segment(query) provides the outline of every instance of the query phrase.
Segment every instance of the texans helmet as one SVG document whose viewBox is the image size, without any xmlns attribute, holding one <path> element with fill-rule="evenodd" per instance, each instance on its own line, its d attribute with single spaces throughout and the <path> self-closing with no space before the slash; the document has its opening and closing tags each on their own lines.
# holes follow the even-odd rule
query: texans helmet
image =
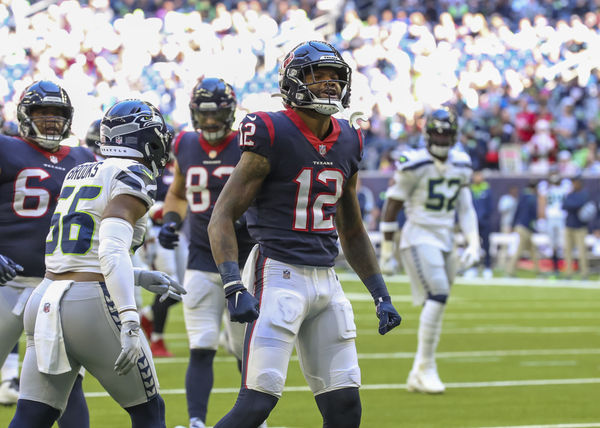
<svg viewBox="0 0 600 428">
<path fill-rule="evenodd" d="M 225 137 L 231 131 L 231 127 L 233 123 L 237 102 L 236 96 L 232 86 L 222 79 L 216 78 L 203 78 L 197 83 L 192 92 L 191 99 L 189 105 L 192 122 L 194 128 L 197 132 L 201 131 L 204 138 L 209 142 L 218 141 Z"/>
<path fill-rule="evenodd" d="M 169 158 L 171 140 L 166 124 L 160 111 L 150 103 L 134 99 L 119 101 L 106 112 L 101 122 L 100 137 L 101 144 L 100 149 L 101 154 L 105 156 L 122 157 L 131 157 L 141 159 L 147 162 L 156 176 L 161 174 Z"/>
<path fill-rule="evenodd" d="M 351 78 L 351 70 L 338 51 L 330 44 L 319 41 L 309 41 L 298 45 L 286 55 L 279 70 L 279 89 L 285 103 L 292 107 L 312 109 L 322 114 L 331 115 L 341 111 L 349 106 Z M 319 98 L 310 90 L 312 85 L 325 83 L 323 82 L 337 82 L 341 88 L 340 98 L 334 97 Z M 314 81 L 314 70 L 320 67 L 331 67 L 337 70 L 338 80 Z M 312 83 L 305 84 L 307 75 L 312 75 Z"/>
<path fill-rule="evenodd" d="M 19 124 L 19 131 L 22 137 L 35 142 L 44 149 L 52 150 L 58 147 L 61 141 L 69 136 L 73 115 L 73 109 L 69 97 L 64 89 L 51 81 L 42 80 L 33 83 L 23 91 L 17 107 L 17 117 Z M 60 111 L 60 115 L 55 114 L 31 117 L 33 111 L 48 107 L 55 107 Z M 48 129 L 53 131 L 48 133 Z"/>
<path fill-rule="evenodd" d="M 86 134 L 85 141 L 86 145 L 90 150 L 96 154 L 100 154 L 100 129 L 101 119 L 97 119 L 91 123 Z"/>
<path fill-rule="evenodd" d="M 450 108 L 441 108 L 435 110 L 428 115 L 426 119 L 425 130 L 425 135 L 427 147 L 430 153 L 434 156 L 441 159 L 446 159 L 450 150 L 456 141 L 458 126 L 456 114 Z"/>
</svg>

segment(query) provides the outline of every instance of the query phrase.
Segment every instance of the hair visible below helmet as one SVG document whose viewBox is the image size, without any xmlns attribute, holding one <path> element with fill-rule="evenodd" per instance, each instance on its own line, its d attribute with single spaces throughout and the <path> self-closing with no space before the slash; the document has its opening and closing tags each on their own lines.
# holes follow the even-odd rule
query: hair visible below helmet
<svg viewBox="0 0 600 428">
<path fill-rule="evenodd" d="M 106 112 L 101 122 L 100 139 L 101 143 L 100 152 L 103 156 L 122 157 L 131 157 L 145 160 L 150 165 L 155 176 L 160 175 L 168 160 L 171 142 L 166 124 L 159 110 L 150 103 L 139 100 L 132 99 L 118 102 Z"/>
<path fill-rule="evenodd" d="M 96 154 L 100 154 L 100 129 L 101 119 L 97 119 L 91 123 L 86 134 L 85 140 L 86 146 Z"/>
<path fill-rule="evenodd" d="M 350 105 L 351 69 L 334 47 L 327 43 L 320 41 L 310 41 L 299 44 L 286 55 L 279 70 L 279 88 L 286 104 L 293 107 L 312 109 L 322 114 L 331 115 L 342 111 Z M 310 86 L 324 82 L 337 82 L 341 87 L 340 99 L 334 98 L 319 98 L 310 90 Z M 310 74 L 314 76 L 314 70 L 320 67 L 330 67 L 336 69 L 339 77 L 337 80 L 316 81 L 310 84 L 305 84 L 306 76 Z"/>
<path fill-rule="evenodd" d="M 455 143 L 458 126 L 456 115 L 450 108 L 440 108 L 430 113 L 426 118 L 425 133 L 428 151 L 434 156 L 443 159 L 447 158 L 449 151 Z M 440 136 L 447 137 L 442 139 L 435 137 L 432 140 L 432 136 Z"/>
<path fill-rule="evenodd" d="M 45 149 L 55 149 L 60 143 L 63 140 L 69 136 L 73 115 L 73 108 L 69 98 L 65 90 L 53 82 L 43 80 L 35 82 L 25 89 L 22 94 L 17 107 L 17 117 L 19 124 L 19 131 L 22 137 L 34 141 Z M 57 107 L 61 109 L 63 113 L 61 116 L 52 115 L 46 116 L 42 116 L 32 119 L 32 111 L 42 107 Z M 47 124 L 55 124 L 58 128 L 58 132 L 53 134 L 41 134 L 40 125 L 45 122 Z"/>
<path fill-rule="evenodd" d="M 192 122 L 195 130 L 201 131 L 204 138 L 210 142 L 219 140 L 226 136 L 230 131 L 234 120 L 234 116 L 237 104 L 236 96 L 233 87 L 222 79 L 216 78 L 203 78 L 197 83 L 192 92 L 191 99 L 189 105 Z M 209 131 L 206 126 L 205 119 L 210 115 L 214 116 L 214 119 L 222 125 L 217 130 Z"/>
</svg>

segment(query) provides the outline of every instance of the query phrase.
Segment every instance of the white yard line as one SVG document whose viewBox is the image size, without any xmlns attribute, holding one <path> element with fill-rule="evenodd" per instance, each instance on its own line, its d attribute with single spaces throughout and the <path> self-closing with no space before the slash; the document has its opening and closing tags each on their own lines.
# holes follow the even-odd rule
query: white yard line
<svg viewBox="0 0 600 428">
<path fill-rule="evenodd" d="M 482 382 L 451 382 L 445 383 L 447 388 L 485 388 L 508 387 L 536 386 L 557 385 L 600 384 L 600 378 L 575 378 L 573 379 L 544 379 L 522 380 Z M 406 389 L 406 384 L 362 384 L 361 390 L 395 390 Z M 213 388 L 212 393 L 217 394 L 230 394 L 239 392 L 239 387 L 234 388 Z M 284 388 L 284 392 L 306 392 L 310 391 L 309 386 L 289 386 Z M 181 388 L 179 389 L 163 389 L 160 391 L 161 395 L 180 395 L 185 394 L 185 389 Z M 104 397 L 108 397 L 107 392 L 89 392 L 85 394 L 86 398 Z"/>
<path fill-rule="evenodd" d="M 583 349 L 549 349 L 515 350 L 468 351 L 440 352 L 436 352 L 436 358 L 441 359 L 458 359 L 469 358 L 473 359 L 480 358 L 484 359 L 492 357 L 514 357 L 543 356 L 574 355 L 600 355 L 600 348 L 585 348 Z M 359 353 L 358 356 L 360 360 L 399 359 L 414 359 L 414 352 L 392 352 L 390 353 Z M 154 359 L 155 365 L 188 363 L 188 358 L 175 357 L 173 358 L 158 358 Z M 235 357 L 215 357 L 214 362 L 231 362 L 235 361 Z M 293 355 L 291 360 L 298 361 L 297 356 Z"/>
<path fill-rule="evenodd" d="M 481 428 L 577 428 L 600 427 L 600 422 L 595 422 L 593 423 L 574 423 L 576 424 L 568 423 L 559 424 L 541 425 L 528 425 L 508 426 L 486 427 Z"/>
<path fill-rule="evenodd" d="M 559 287 L 568 288 L 589 289 L 600 290 L 600 282 L 591 280 L 572 280 L 556 279 L 534 278 L 517 278 L 497 277 L 489 279 L 475 278 L 468 278 L 458 277 L 454 280 L 456 284 L 478 286 L 506 286 L 529 287 L 540 287 L 555 288 Z M 405 275 L 393 275 L 384 277 L 387 283 L 408 283 L 410 279 Z M 345 272 L 337 274 L 340 281 L 360 281 L 357 275 L 353 273 Z"/>
</svg>

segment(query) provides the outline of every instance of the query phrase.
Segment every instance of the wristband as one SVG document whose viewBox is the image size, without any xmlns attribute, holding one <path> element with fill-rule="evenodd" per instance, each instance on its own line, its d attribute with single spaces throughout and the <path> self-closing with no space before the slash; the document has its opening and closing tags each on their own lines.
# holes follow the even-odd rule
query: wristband
<svg viewBox="0 0 600 428">
<path fill-rule="evenodd" d="M 383 278 L 382 274 L 375 274 L 363 280 L 363 282 L 371 294 L 376 304 L 384 299 L 389 296 L 389 294 Z"/>
<path fill-rule="evenodd" d="M 181 226 L 182 220 L 181 216 L 176 212 L 174 211 L 170 211 L 163 215 L 163 224 L 174 223 L 175 223 L 175 230 L 179 230 Z"/>
<path fill-rule="evenodd" d="M 380 232 L 394 232 L 400 229 L 399 228 L 398 222 L 394 221 L 392 222 L 380 222 L 379 228 Z"/>
<path fill-rule="evenodd" d="M 233 286 L 237 290 L 244 288 L 244 284 L 242 282 L 242 277 L 240 274 L 240 265 L 237 264 L 237 262 L 222 262 L 217 268 L 221 277 L 221 282 L 223 282 L 223 288 L 227 289 L 229 288 L 230 290 L 225 291 L 225 295 L 230 294 Z"/>
</svg>

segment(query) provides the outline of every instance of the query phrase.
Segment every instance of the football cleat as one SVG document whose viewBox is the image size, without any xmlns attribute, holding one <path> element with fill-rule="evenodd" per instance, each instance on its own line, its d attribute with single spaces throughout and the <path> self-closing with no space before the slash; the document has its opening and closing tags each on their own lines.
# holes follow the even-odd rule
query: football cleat
<svg viewBox="0 0 600 428">
<path fill-rule="evenodd" d="M 173 354 L 167 350 L 163 339 L 159 339 L 150 343 L 150 347 L 153 357 L 159 358 L 168 357 L 172 357 L 175 355 Z"/>
<path fill-rule="evenodd" d="M 190 418 L 190 423 L 189 428 L 206 428 L 206 425 L 198 418 L 192 418 L 191 420 Z"/>
<path fill-rule="evenodd" d="M 417 370 L 412 370 L 409 374 L 407 381 L 407 388 L 409 392 L 418 392 L 432 394 L 439 394 L 445 392 L 445 386 L 440 379 L 435 366 L 433 367 L 421 368 Z"/>
<path fill-rule="evenodd" d="M 146 316 L 142 314 L 141 317 L 141 327 L 149 340 L 153 331 L 153 322 Z"/>
<path fill-rule="evenodd" d="M 19 396 L 19 381 L 16 377 L 11 379 L 2 381 L 0 385 L 0 404 L 3 405 L 8 406 L 16 404 Z"/>
</svg>

